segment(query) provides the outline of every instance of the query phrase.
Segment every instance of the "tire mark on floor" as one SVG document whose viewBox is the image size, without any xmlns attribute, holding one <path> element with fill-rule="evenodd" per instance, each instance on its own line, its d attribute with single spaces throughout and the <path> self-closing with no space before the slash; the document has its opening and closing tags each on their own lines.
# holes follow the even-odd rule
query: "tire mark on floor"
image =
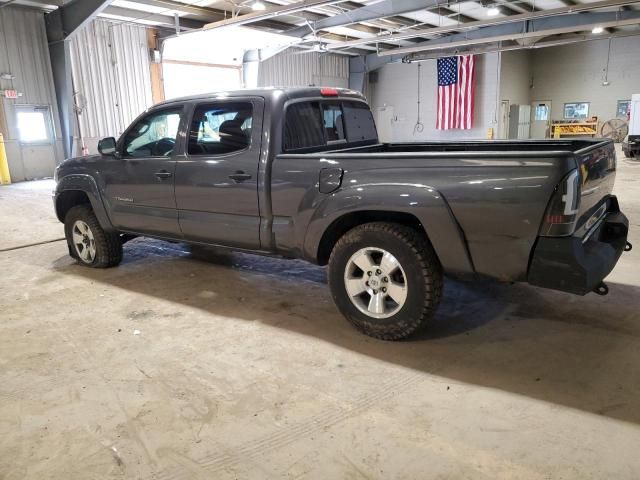
<svg viewBox="0 0 640 480">
<path fill-rule="evenodd" d="M 212 473 L 235 467 L 268 453 L 274 451 L 363 413 L 372 407 L 391 398 L 395 395 L 417 383 L 426 379 L 425 375 L 418 373 L 408 373 L 382 383 L 382 387 L 374 391 L 360 395 L 348 407 L 328 410 L 294 426 L 281 429 L 239 446 L 230 448 L 231 453 L 224 452 L 211 454 L 194 461 L 203 468 Z M 188 473 L 181 469 L 176 468 L 161 472 L 155 479 L 160 480 L 177 480 L 188 477 Z"/>
<path fill-rule="evenodd" d="M 451 367 L 480 348 L 483 344 L 479 344 L 464 351 L 450 361 L 438 368 L 432 369 L 431 375 L 427 376 L 420 370 L 398 375 L 392 379 L 382 382 L 381 387 L 374 391 L 362 394 L 346 408 L 337 408 L 313 417 L 292 427 L 284 428 L 236 447 L 230 446 L 227 451 L 211 454 L 194 461 L 204 469 L 212 473 L 235 467 L 295 442 L 312 434 L 331 427 L 350 418 L 358 416 L 372 407 L 419 383 L 431 379 L 440 372 Z M 176 480 L 189 479 L 188 473 L 178 467 L 170 468 L 158 473 L 153 480 Z M 509 303 L 500 313 L 496 315 L 496 319 L 503 319 L 512 314 L 517 305 Z"/>
<path fill-rule="evenodd" d="M 68 345 L 75 356 L 85 363 L 87 370 L 92 377 L 99 380 L 105 387 L 106 392 L 110 394 L 117 408 L 122 415 L 128 432 L 134 443 L 140 447 L 142 454 L 146 459 L 148 467 L 152 467 L 158 463 L 158 459 L 149 447 L 150 442 L 146 435 L 144 429 L 138 428 L 134 421 L 127 411 L 126 406 L 120 397 L 117 390 L 112 387 L 104 374 L 101 370 L 101 364 L 97 362 L 92 352 L 77 343 L 74 339 L 72 334 L 62 327 L 57 322 L 53 322 L 59 329 L 53 333 L 63 340 L 62 344 Z M 136 477 L 139 472 L 135 471 Z M 133 464 L 129 462 L 130 467 Z"/>
<path fill-rule="evenodd" d="M 28 383 L 30 384 L 18 390 L 10 391 L 0 391 L 0 396 L 14 400 L 27 400 L 38 401 L 41 399 L 42 393 L 47 391 L 54 387 L 59 386 L 64 384 L 64 380 L 59 377 L 47 377 Z M 79 378 L 77 375 L 73 378 L 76 380 Z M 1 382 L 5 383 L 6 381 Z"/>
</svg>

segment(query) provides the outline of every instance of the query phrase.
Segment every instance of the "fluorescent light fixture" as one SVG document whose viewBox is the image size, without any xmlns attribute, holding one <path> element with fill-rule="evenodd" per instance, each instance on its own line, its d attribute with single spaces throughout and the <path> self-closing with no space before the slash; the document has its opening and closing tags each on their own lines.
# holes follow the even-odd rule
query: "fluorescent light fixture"
<svg viewBox="0 0 640 480">
<path fill-rule="evenodd" d="M 251 6 L 252 10 L 257 11 L 264 11 L 266 8 L 265 4 L 258 0 L 256 0 Z"/>
<path fill-rule="evenodd" d="M 487 10 L 487 16 L 491 17 L 496 16 L 500 14 L 500 9 L 496 6 L 494 5 Z"/>
<path fill-rule="evenodd" d="M 592 31 L 593 34 L 599 34 L 603 33 L 604 29 L 604 28 L 600 26 L 597 26 L 593 28 Z"/>
</svg>

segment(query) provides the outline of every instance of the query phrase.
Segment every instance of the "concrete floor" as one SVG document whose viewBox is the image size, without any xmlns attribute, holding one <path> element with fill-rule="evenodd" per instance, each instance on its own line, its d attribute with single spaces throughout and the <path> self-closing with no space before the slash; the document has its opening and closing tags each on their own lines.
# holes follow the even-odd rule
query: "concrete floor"
<svg viewBox="0 0 640 480">
<path fill-rule="evenodd" d="M 357 333 L 342 319 L 331 300 L 322 269 L 304 264 L 238 254 L 192 253 L 184 246 L 141 239 L 126 244 L 123 265 L 111 270 L 91 270 L 74 264 L 61 241 L 6 251 L 12 247 L 60 238 L 63 228 L 53 220 L 50 198 L 51 181 L 0 187 L 0 389 L 0 479 L 274 479 L 635 479 L 640 478 L 640 248 L 625 255 L 609 279 L 610 295 L 578 297 L 526 286 L 446 283 L 444 301 L 430 330 L 419 338 L 397 343 L 380 342 Z M 631 241 L 640 246 L 640 163 L 621 160 L 616 187 L 622 205 L 632 224 Z"/>
</svg>

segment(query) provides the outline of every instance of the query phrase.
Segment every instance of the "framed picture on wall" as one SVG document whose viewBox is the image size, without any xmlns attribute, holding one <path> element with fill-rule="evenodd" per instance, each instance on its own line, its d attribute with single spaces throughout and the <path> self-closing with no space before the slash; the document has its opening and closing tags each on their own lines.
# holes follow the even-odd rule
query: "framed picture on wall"
<svg viewBox="0 0 640 480">
<path fill-rule="evenodd" d="M 576 102 L 572 103 L 564 103 L 564 118 L 567 119 L 576 119 L 574 120 L 583 119 L 581 120 L 588 118 L 589 108 L 589 102 Z"/>
<path fill-rule="evenodd" d="M 616 113 L 616 117 L 621 118 L 625 118 L 627 117 L 631 101 L 629 100 L 618 100 L 617 103 Z"/>
</svg>

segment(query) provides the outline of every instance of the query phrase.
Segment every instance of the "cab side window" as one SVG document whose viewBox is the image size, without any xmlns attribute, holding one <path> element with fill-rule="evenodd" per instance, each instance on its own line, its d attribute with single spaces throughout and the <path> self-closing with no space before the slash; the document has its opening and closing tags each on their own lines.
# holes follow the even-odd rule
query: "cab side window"
<svg viewBox="0 0 640 480">
<path fill-rule="evenodd" d="M 286 107 L 283 141 L 283 152 L 304 152 L 328 150 L 335 149 L 334 144 L 347 143 L 356 145 L 367 143 L 372 144 L 377 142 L 377 134 L 373 117 L 366 103 L 358 101 L 344 100 L 330 100 L 320 101 L 312 100 L 293 103 Z"/>
<path fill-rule="evenodd" d="M 322 105 L 323 113 L 323 123 L 326 136 L 328 143 L 346 141 L 342 110 L 339 104 L 330 104 L 326 103 Z"/>
<path fill-rule="evenodd" d="M 287 107 L 286 112 L 284 134 L 284 151 L 291 151 L 322 146 L 326 144 L 323 133 L 322 116 L 319 102 L 315 101 L 311 102 L 297 102 Z"/>
<path fill-rule="evenodd" d="M 170 156 L 173 154 L 182 111 L 181 107 L 151 113 L 140 120 L 126 134 L 123 145 L 123 155 L 126 157 L 149 157 Z"/>
<path fill-rule="evenodd" d="M 221 155 L 243 150 L 249 147 L 251 139 L 253 105 L 248 102 L 239 102 L 237 103 L 225 103 L 200 105 L 196 109 L 192 119 L 189 133 L 188 150 L 189 155 Z"/>
<path fill-rule="evenodd" d="M 360 142 L 364 141 L 373 142 L 377 142 L 377 133 L 372 113 L 366 103 L 360 102 L 344 102 L 343 107 L 344 115 L 343 119 L 346 126 L 346 136 L 348 142 Z"/>
</svg>

